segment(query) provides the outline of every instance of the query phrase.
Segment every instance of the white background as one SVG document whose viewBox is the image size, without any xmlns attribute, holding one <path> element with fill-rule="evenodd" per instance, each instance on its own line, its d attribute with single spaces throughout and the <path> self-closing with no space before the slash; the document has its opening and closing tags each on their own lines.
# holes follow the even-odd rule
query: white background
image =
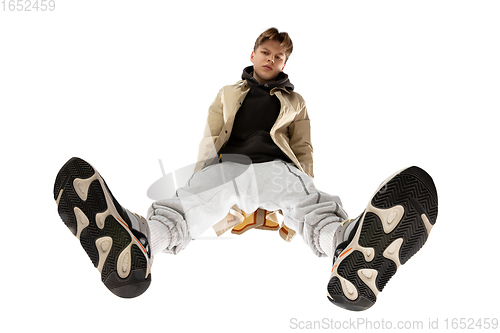
<svg viewBox="0 0 500 333">
<path fill-rule="evenodd" d="M 0 93 L 2 161 L 1 166 L 2 250 L 0 323 L 10 331 L 95 332 L 119 331 L 184 332 L 282 332 L 290 329 L 291 321 L 354 320 L 360 318 L 376 322 L 421 321 L 426 325 L 437 318 L 442 329 L 446 318 L 498 318 L 498 235 L 500 230 L 497 205 L 499 201 L 498 120 L 493 116 L 500 110 L 500 4 L 496 1 L 171 1 L 57 0 L 55 12 L 0 12 Z M 167 173 L 194 162 L 209 106 L 222 86 L 236 82 L 249 60 L 256 36 L 271 26 L 290 33 L 295 49 L 285 69 L 297 91 L 305 98 L 311 118 L 315 156 L 315 185 L 320 189 L 340 196 L 351 218 L 361 213 L 373 192 L 386 177 L 405 166 L 420 165 L 433 176 L 439 193 L 439 218 L 425 247 L 391 279 L 373 308 L 357 314 L 330 305 L 325 293 L 331 267 L 329 259 L 315 257 L 299 237 L 287 244 L 274 232 L 251 231 L 241 237 L 228 234 L 217 240 L 211 229 L 177 256 L 157 255 L 153 268 L 153 283 L 145 294 L 133 300 L 118 299 L 106 289 L 85 253 L 58 217 L 52 192 L 54 179 L 60 167 L 73 155 L 86 159 L 100 171 L 122 206 L 144 215 L 150 202 L 146 195 L 147 188 L 162 175 L 157 159 L 162 159 Z"/>
</svg>

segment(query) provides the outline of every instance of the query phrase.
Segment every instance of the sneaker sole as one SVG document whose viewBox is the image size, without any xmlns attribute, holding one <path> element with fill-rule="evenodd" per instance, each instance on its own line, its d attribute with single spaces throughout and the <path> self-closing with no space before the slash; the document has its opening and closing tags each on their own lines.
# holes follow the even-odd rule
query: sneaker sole
<svg viewBox="0 0 500 333">
<path fill-rule="evenodd" d="M 359 311 L 367 309 L 375 303 L 378 295 L 400 266 L 404 264 L 422 247 L 436 221 L 438 212 L 438 200 L 436 188 L 432 179 L 425 171 L 417 167 L 410 167 L 399 172 L 391 177 L 382 184 L 376 192 L 359 221 L 359 225 L 353 239 L 335 262 L 327 289 L 327 298 L 336 305 L 349 310 Z"/>
<path fill-rule="evenodd" d="M 79 240 L 81 245 L 101 275 L 101 280 L 109 290 L 119 297 L 130 298 L 138 296 L 145 292 L 151 283 L 150 262 L 146 251 L 142 245 L 132 233 L 125 221 L 129 221 L 127 214 L 114 198 L 101 176 L 90 164 L 80 158 L 71 158 L 60 170 L 55 180 L 54 193 L 59 215 L 66 225 Z"/>
</svg>

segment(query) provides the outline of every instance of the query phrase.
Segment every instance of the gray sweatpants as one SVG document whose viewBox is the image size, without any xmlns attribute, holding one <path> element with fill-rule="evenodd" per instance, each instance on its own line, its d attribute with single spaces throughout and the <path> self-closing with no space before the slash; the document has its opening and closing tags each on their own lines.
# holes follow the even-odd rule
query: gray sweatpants
<svg viewBox="0 0 500 333">
<path fill-rule="evenodd" d="M 176 253 L 185 248 L 191 239 L 195 239 L 216 223 L 225 218 L 232 206 L 236 205 L 244 211 L 249 213 L 261 208 L 269 211 L 282 210 L 285 224 L 302 236 L 304 240 L 318 256 L 325 256 L 319 245 L 319 230 L 332 222 L 340 222 L 348 218 L 338 197 L 316 190 L 311 178 L 292 164 L 277 160 L 271 162 L 251 164 L 242 164 L 231 162 L 225 162 L 211 165 L 193 174 L 187 185 L 177 190 L 177 196 L 169 199 L 154 202 L 148 212 L 148 219 L 160 222 L 169 228 L 173 237 L 164 252 Z"/>
</svg>

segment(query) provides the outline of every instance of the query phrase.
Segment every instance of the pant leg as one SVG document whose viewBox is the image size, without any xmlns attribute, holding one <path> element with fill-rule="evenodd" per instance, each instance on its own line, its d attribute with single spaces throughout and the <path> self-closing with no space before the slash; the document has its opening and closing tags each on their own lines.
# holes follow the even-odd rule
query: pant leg
<svg viewBox="0 0 500 333">
<path fill-rule="evenodd" d="M 273 161 L 273 162 L 253 165 L 259 188 L 258 196 L 261 201 L 261 207 L 270 210 L 282 209 L 285 224 L 300 234 L 316 255 L 325 256 L 319 244 L 319 232 L 323 227 L 332 223 L 339 223 L 348 218 L 339 197 L 317 190 L 310 176 L 302 172 L 291 163 L 286 163 L 282 161 Z"/>
<path fill-rule="evenodd" d="M 193 174 L 187 185 L 178 189 L 175 197 L 154 202 L 148 210 L 148 220 L 158 221 L 168 227 L 172 236 L 170 244 L 165 250 L 166 252 L 177 253 L 186 247 L 189 242 L 199 236 L 213 225 L 223 219 L 227 214 L 232 206 L 236 204 L 243 209 L 251 209 L 243 198 L 247 197 L 239 189 L 252 188 L 252 165 L 230 162 L 226 162 L 210 166 Z"/>
<path fill-rule="evenodd" d="M 194 174 L 188 185 L 179 189 L 175 198 L 154 202 L 148 211 L 148 219 L 157 221 L 162 223 L 172 230 L 173 239 L 166 252 L 176 253 L 187 246 L 191 239 L 196 238 L 213 225 L 225 217 L 231 207 L 235 205 L 247 212 L 251 212 L 260 207 L 270 211 L 283 210 L 285 224 L 299 233 L 317 256 L 325 256 L 319 245 L 319 232 L 325 226 L 332 223 L 339 223 L 348 217 L 343 209 L 340 198 L 317 190 L 309 176 L 298 169 L 291 163 L 277 161 L 249 165 L 227 162 L 210 166 Z"/>
</svg>

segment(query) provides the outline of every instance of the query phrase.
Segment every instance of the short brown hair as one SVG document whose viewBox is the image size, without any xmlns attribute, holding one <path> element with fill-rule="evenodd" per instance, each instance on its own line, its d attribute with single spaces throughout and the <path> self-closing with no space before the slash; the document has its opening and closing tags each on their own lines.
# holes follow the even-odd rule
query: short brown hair
<svg viewBox="0 0 500 333">
<path fill-rule="evenodd" d="M 260 35 L 255 42 L 254 51 L 255 52 L 257 51 L 258 47 L 268 40 L 276 40 L 280 42 L 280 46 L 284 48 L 286 57 L 285 62 L 287 61 L 293 50 L 293 43 L 289 36 L 288 32 L 280 32 L 275 28 L 269 28 Z"/>
</svg>

